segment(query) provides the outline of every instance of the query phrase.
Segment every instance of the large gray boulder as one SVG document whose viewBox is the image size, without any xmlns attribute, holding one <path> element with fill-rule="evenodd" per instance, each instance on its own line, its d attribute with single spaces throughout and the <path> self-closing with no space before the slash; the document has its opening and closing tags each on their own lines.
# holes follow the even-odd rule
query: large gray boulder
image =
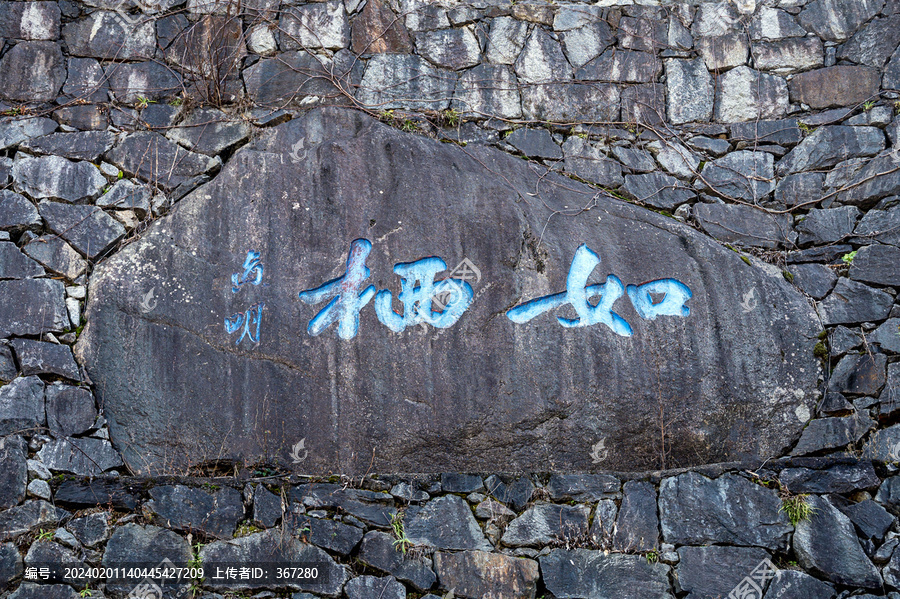
<svg viewBox="0 0 900 599">
<path fill-rule="evenodd" d="M 87 323 L 75 350 L 96 388 L 115 445 L 134 472 L 155 472 L 176 462 L 269 455 L 315 472 L 490 470 L 500 463 L 510 470 L 660 467 L 659 409 L 666 411 L 667 466 L 776 454 L 796 441 L 815 404 L 818 366 L 813 351 L 819 329 L 811 306 L 778 272 L 767 272 L 679 222 L 613 199 L 601 199 L 598 208 L 574 216 L 550 215 L 584 206 L 597 191 L 554 174 L 543 177 L 522 160 L 485 147 L 461 148 L 398 131 L 358 112 L 327 107 L 273 128 L 235 154 L 217 178 L 183 198 L 174 212 L 95 269 L 90 282 Z M 329 290 L 313 290 L 344 273 L 350 247 L 356 264 L 367 253 L 366 268 L 346 280 L 341 318 L 328 317 Z M 608 280 L 604 309 L 581 305 L 582 321 L 569 309 L 540 313 L 565 303 L 567 281 L 575 304 L 592 271 L 590 294 Z M 431 269 L 417 291 L 406 282 L 399 301 L 401 265 L 429 257 L 416 267 Z M 465 267 L 429 293 L 427 288 L 457 266 Z M 549 183 L 560 184 L 538 198 L 529 195 Z M 360 292 L 366 302 L 357 313 L 352 304 Z"/>
</svg>

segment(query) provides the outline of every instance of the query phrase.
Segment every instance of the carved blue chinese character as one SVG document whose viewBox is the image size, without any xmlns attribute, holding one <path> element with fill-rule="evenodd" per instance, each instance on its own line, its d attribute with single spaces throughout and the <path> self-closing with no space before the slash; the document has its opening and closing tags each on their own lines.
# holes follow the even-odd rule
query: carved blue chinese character
<svg viewBox="0 0 900 599">
<path fill-rule="evenodd" d="M 254 305 L 244 313 L 237 313 L 228 318 L 224 319 L 225 328 L 229 335 L 234 333 L 243 328 L 243 332 L 234 344 L 238 345 L 243 340 L 245 336 L 249 338 L 252 343 L 259 343 L 260 337 L 261 313 L 265 303 L 259 303 Z"/>
<path fill-rule="evenodd" d="M 232 292 L 237 293 L 242 285 L 248 282 L 258 286 L 262 280 L 264 268 L 260 261 L 260 253 L 250 250 L 244 260 L 242 273 L 234 273 L 232 276 Z"/>
<path fill-rule="evenodd" d="M 412 262 L 396 264 L 393 269 L 395 273 L 402 277 L 401 288 L 398 298 L 404 307 L 401 315 L 392 309 L 392 293 L 388 290 L 382 290 L 376 296 L 374 304 L 377 317 L 382 323 L 395 332 L 401 332 L 408 326 L 426 322 L 438 328 L 446 328 L 455 324 L 471 303 L 474 295 L 471 285 L 464 281 L 448 278 L 435 283 L 434 278 L 436 274 L 446 269 L 447 265 L 441 258 L 429 257 Z M 446 301 L 440 302 L 444 309 L 440 312 L 433 311 L 432 303 L 437 296 L 447 297 Z"/>
<path fill-rule="evenodd" d="M 574 308 L 578 318 L 571 319 L 557 317 L 558 322 L 565 327 L 582 327 L 603 323 L 620 336 L 632 336 L 632 329 L 628 322 L 611 310 L 614 302 L 624 294 L 625 288 L 620 279 L 613 275 L 609 275 L 605 283 L 599 284 L 587 285 L 588 278 L 600 262 L 600 256 L 583 244 L 576 251 L 568 274 L 565 292 L 534 299 L 511 309 L 507 313 L 508 319 L 520 324 L 528 321 L 545 312 L 568 303 Z M 594 306 L 588 301 L 595 296 L 600 296 L 599 302 Z"/>
<path fill-rule="evenodd" d="M 693 296 L 688 287 L 676 279 L 660 279 L 639 285 L 627 285 L 626 290 L 636 311 L 644 319 L 653 320 L 660 315 L 667 315 L 688 317 L 691 309 L 683 304 Z M 651 294 L 664 295 L 655 303 Z"/>
<path fill-rule="evenodd" d="M 357 334 L 359 325 L 359 312 L 375 296 L 376 288 L 370 285 L 361 292 L 359 290 L 365 280 L 369 277 L 370 271 L 365 263 L 373 245 L 366 239 L 357 239 L 352 242 L 348 256 L 345 274 L 316 288 L 299 292 L 300 301 L 310 304 L 317 304 L 330 297 L 335 296 L 309 323 L 308 331 L 311 336 L 317 336 L 333 323 L 338 321 L 338 336 L 343 339 L 351 339 Z"/>
</svg>

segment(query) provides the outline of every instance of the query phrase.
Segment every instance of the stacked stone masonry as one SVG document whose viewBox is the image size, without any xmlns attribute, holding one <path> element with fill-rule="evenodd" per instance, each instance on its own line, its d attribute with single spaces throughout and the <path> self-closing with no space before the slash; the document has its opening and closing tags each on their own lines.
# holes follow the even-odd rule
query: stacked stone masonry
<svg viewBox="0 0 900 599">
<path fill-rule="evenodd" d="M 697 3 L 500 1 L 427 3 L 416 0 L 236 1 L 0 1 L 0 436 L 0 598 L 127 597 L 132 587 L 108 582 L 25 579 L 26 568 L 46 563 L 100 566 L 168 559 L 177 564 L 251 561 L 264 554 L 274 563 L 315 563 L 328 572 L 325 582 L 228 586 L 210 578 L 166 591 L 166 596 L 251 597 L 681 598 L 725 598 L 768 559 L 779 575 L 758 580 L 766 598 L 900 597 L 900 34 L 900 3 L 896 0 L 743 0 Z M 171 479 L 132 478 L 112 443 L 84 367 L 74 357 L 91 270 L 218 173 L 236 150 L 268 128 L 322 104 L 363 110 L 404 131 L 453 143 L 491 146 L 596 187 L 598 198 L 621 198 L 687 223 L 751 260 L 775 267 L 815 305 L 823 327 L 816 353 L 825 369 L 818 408 L 797 443 L 776 460 L 647 473 L 377 475 L 323 480 L 273 472 L 260 464 L 232 465 L 233 472 L 180 471 Z M 812 514 L 792 522 L 790 509 L 802 495 Z"/>
</svg>

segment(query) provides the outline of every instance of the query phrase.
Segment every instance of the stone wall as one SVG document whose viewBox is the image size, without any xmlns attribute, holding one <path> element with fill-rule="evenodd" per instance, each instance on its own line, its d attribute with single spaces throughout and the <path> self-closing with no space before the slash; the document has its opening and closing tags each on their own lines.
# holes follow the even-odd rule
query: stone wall
<svg viewBox="0 0 900 599">
<path fill-rule="evenodd" d="M 893 0 L 785 0 L 665 4 L 486 2 L 434 4 L 409 1 L 152 3 L 110 0 L 0 2 L 0 383 L 0 597 L 74 597 L 85 581 L 24 581 L 24 566 L 69 563 L 245 562 L 258 553 L 277 552 L 266 562 L 316 563 L 330 575 L 319 584 L 260 583 L 241 596 L 338 597 L 580 597 L 725 597 L 755 571 L 767 597 L 897 596 L 900 586 L 900 489 L 900 361 L 900 93 L 900 3 Z M 403 131 L 467 147 L 491 146 L 594 187 L 597 202 L 623 200 L 671 216 L 735 250 L 749 263 L 778 272 L 808 298 L 820 317 L 821 398 L 798 442 L 780 459 L 642 474 L 503 474 L 410 476 L 375 475 L 313 482 L 257 464 L 231 464 L 227 473 L 197 467 L 178 480 L 133 478 L 115 448 L 84 368 L 71 351 L 82 330 L 93 267 L 136 239 L 191 191 L 213 179 L 237 150 L 264 132 L 318 105 L 338 105 L 366 112 Z M 92 581 L 91 596 L 126 597 L 132 586 Z M 197 596 L 228 595 L 208 574 Z M 757 569 L 767 558 L 780 573 L 773 583 Z M 787 515 L 803 503 L 813 515 L 793 522 Z M 760 300 L 749 293 L 741 305 L 751 311 Z"/>
</svg>

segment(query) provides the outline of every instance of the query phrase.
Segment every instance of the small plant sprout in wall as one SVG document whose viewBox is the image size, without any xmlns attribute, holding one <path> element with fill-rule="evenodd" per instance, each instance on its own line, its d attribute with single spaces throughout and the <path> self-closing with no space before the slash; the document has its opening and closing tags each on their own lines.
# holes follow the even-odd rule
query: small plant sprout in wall
<svg viewBox="0 0 900 599">
<path fill-rule="evenodd" d="M 405 555 L 413 544 L 409 538 L 406 535 L 403 522 L 403 512 L 399 512 L 391 516 L 391 523 L 392 533 L 395 539 L 393 542 L 393 547 Z"/>
<path fill-rule="evenodd" d="M 796 495 L 788 495 L 782 498 L 782 505 L 778 510 L 785 513 L 791 521 L 792 525 L 796 527 L 799 522 L 809 520 L 815 510 L 809 503 L 807 494 L 800 494 Z"/>
<path fill-rule="evenodd" d="M 851 265 L 853 261 L 857 254 L 857 250 L 853 251 L 843 255 L 841 259 L 845 264 Z"/>
</svg>

